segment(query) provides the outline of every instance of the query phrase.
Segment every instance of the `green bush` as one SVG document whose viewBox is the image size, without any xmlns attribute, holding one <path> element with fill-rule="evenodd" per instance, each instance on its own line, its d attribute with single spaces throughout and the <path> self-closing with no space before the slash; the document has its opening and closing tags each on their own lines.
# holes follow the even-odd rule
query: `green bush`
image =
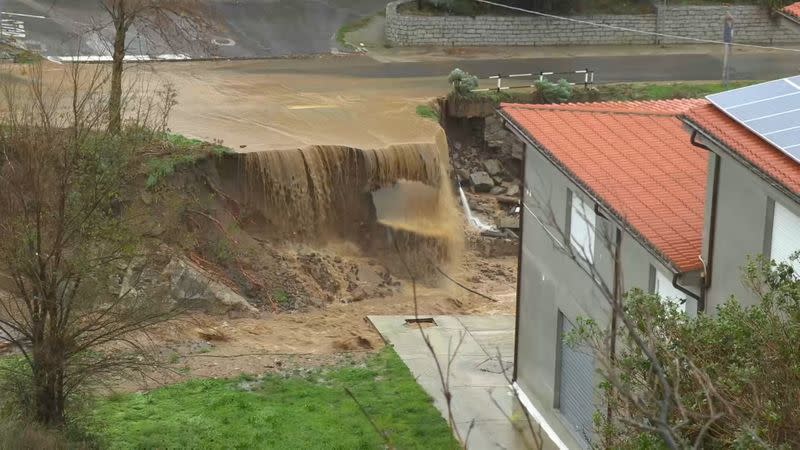
<svg viewBox="0 0 800 450">
<path fill-rule="evenodd" d="M 447 81 L 452 84 L 455 93 L 462 96 L 470 95 L 472 90 L 477 88 L 479 84 L 478 78 L 456 67 L 450 74 Z"/>
<path fill-rule="evenodd" d="M 573 88 L 566 80 L 562 79 L 556 83 L 546 80 L 537 81 L 535 84 L 537 91 L 542 103 L 564 103 L 569 101 L 572 98 Z"/>
<path fill-rule="evenodd" d="M 664 448 L 657 430 L 638 427 L 663 413 L 663 404 L 669 406 L 666 420 L 681 448 L 737 448 L 741 449 L 798 448 L 800 423 L 800 363 L 800 279 L 790 264 L 781 264 L 760 257 L 749 260 L 744 269 L 743 284 L 755 293 L 757 303 L 748 307 L 731 298 L 716 309 L 715 314 L 698 314 L 695 318 L 679 310 L 674 302 L 635 289 L 627 293 L 624 300 L 625 325 L 617 328 L 617 345 L 613 367 L 604 364 L 609 361 L 607 344 L 612 335 L 590 319 L 579 319 L 576 328 L 567 338 L 569 344 L 589 347 L 600 361 L 600 371 L 605 379 L 600 385 L 604 404 L 611 413 L 611 420 L 606 419 L 605 411 L 597 416 L 599 447 L 621 449 Z M 670 388 L 660 381 L 659 370 Z"/>
</svg>

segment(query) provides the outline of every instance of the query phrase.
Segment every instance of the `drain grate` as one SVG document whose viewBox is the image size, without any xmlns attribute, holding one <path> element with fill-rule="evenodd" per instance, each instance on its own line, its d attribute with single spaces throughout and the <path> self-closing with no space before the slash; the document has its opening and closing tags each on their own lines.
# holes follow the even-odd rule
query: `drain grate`
<svg viewBox="0 0 800 450">
<path fill-rule="evenodd" d="M 429 327 L 433 327 L 437 326 L 435 320 L 431 317 L 418 317 L 416 318 L 409 318 L 405 319 L 405 326 L 421 326 L 426 328 Z"/>
</svg>

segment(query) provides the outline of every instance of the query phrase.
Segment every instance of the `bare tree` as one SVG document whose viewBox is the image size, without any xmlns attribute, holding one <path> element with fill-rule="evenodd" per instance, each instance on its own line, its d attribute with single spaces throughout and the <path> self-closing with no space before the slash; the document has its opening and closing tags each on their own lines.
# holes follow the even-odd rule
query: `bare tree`
<svg viewBox="0 0 800 450">
<path fill-rule="evenodd" d="M 132 27 L 136 28 L 139 39 L 144 39 L 152 46 L 166 46 L 174 51 L 192 49 L 208 49 L 203 43 L 204 33 L 212 28 L 212 23 L 209 17 L 210 12 L 195 0 L 98 0 L 110 18 L 114 33 L 112 53 L 112 67 L 109 103 L 109 114 L 108 129 L 113 133 L 119 133 L 122 123 L 123 74 L 125 58 L 128 52 L 128 33 Z"/>
<path fill-rule="evenodd" d="M 107 70 L 102 66 L 84 70 L 76 64 L 54 89 L 48 89 L 40 67 L 35 67 L 28 83 L 22 87 L 7 87 L 3 95 L 8 111 L 0 123 L 0 237 L 0 271 L 14 280 L 11 292 L 0 294 L 0 343 L 9 344 L 21 354 L 24 364 L 16 372 L 27 384 L 21 387 L 29 393 L 29 411 L 36 421 L 50 426 L 64 423 L 68 400 L 91 380 L 108 375 L 117 376 L 148 364 L 144 330 L 171 317 L 175 310 L 166 297 L 143 291 L 139 276 L 151 260 L 134 222 L 125 212 L 123 195 L 136 173 L 137 155 L 145 143 L 140 132 L 112 134 L 101 130 L 107 114 Z"/>
</svg>

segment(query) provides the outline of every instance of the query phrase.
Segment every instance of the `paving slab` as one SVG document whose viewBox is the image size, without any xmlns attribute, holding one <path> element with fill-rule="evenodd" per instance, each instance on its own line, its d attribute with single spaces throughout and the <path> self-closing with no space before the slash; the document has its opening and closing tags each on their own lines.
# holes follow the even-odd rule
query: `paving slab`
<svg viewBox="0 0 800 450">
<path fill-rule="evenodd" d="M 368 316 L 369 320 L 387 342 L 392 345 L 422 387 L 434 400 L 434 404 L 445 419 L 450 420 L 437 360 L 446 377 L 452 397 L 451 406 L 453 421 L 463 439 L 469 431 L 468 448 L 477 450 L 488 449 L 527 449 L 524 436 L 511 421 L 517 411 L 516 400 L 507 378 L 513 365 L 514 316 L 431 316 L 436 324 L 425 324 L 422 330 L 432 342 L 436 356 L 436 360 L 427 348 L 417 325 L 407 325 L 406 320 L 412 316 Z M 458 338 L 462 341 L 458 353 L 452 354 Z M 502 353 L 501 361 L 496 360 L 498 347 Z"/>
</svg>

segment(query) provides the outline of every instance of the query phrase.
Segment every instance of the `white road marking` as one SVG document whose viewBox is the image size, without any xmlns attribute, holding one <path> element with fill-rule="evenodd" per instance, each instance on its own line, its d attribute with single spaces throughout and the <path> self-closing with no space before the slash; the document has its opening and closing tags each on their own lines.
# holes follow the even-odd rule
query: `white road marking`
<svg viewBox="0 0 800 450">
<path fill-rule="evenodd" d="M 293 106 L 288 106 L 287 109 L 292 110 L 318 109 L 327 109 L 338 108 L 338 106 L 336 105 L 295 105 Z"/>
<path fill-rule="evenodd" d="M 190 56 L 183 54 L 164 54 L 155 56 L 145 55 L 126 55 L 123 61 L 136 62 L 159 61 L 180 61 L 191 60 Z M 61 62 L 110 62 L 114 59 L 109 55 L 81 55 L 79 56 L 57 56 L 53 58 Z"/>
<path fill-rule="evenodd" d="M 20 13 L 16 13 L 0 11 L 0 15 L 14 16 L 31 18 L 40 19 L 47 19 L 47 17 L 45 16 L 35 15 Z"/>
</svg>

